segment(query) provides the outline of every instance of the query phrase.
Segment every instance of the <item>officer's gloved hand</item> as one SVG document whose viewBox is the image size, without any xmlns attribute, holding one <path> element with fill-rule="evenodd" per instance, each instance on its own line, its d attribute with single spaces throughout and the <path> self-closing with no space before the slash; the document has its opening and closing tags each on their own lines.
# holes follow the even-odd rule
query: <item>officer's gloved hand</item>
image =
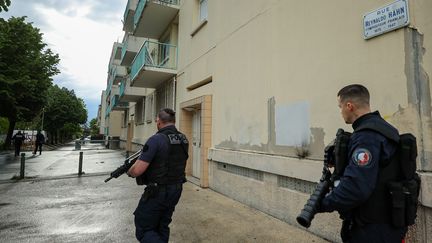
<svg viewBox="0 0 432 243">
<path fill-rule="evenodd" d="M 334 167 L 335 165 L 334 156 L 334 146 L 327 146 L 324 152 L 324 164 L 325 164 L 330 168 Z"/>
<path fill-rule="evenodd" d="M 316 206 L 317 212 L 318 213 L 331 212 L 334 210 L 329 209 L 326 203 L 325 198 L 324 199 L 317 203 L 317 208 Z"/>
</svg>

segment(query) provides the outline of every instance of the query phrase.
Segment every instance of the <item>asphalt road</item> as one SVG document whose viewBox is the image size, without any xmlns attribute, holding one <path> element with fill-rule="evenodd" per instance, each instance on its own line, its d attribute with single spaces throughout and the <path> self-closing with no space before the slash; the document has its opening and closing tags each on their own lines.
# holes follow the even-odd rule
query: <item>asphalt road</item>
<svg viewBox="0 0 432 243">
<path fill-rule="evenodd" d="M 103 183 L 108 173 L 120 165 L 124 156 L 121 151 L 107 150 L 101 147 L 89 145 L 83 148 L 84 160 L 83 169 L 86 173 L 82 176 L 77 176 L 77 167 L 79 151 L 74 151 L 72 145 L 53 151 L 43 152 L 41 156 L 35 156 L 26 160 L 26 180 L 10 179 L 19 174 L 19 161 L 8 154 L 0 154 L 0 242 L 136 242 L 134 235 L 133 212 L 144 188 L 136 185 L 134 180 L 126 176 Z M 189 182 L 184 185 L 183 194 L 174 214 L 171 230 L 170 242 L 326 242 L 326 241 L 298 227 L 288 224 L 208 189 L 202 189 Z"/>
</svg>

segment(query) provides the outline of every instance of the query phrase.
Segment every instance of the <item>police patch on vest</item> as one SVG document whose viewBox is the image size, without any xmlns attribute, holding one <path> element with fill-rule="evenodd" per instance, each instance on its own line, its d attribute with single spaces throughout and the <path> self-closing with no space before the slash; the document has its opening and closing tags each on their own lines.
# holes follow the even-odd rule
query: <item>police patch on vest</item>
<svg viewBox="0 0 432 243">
<path fill-rule="evenodd" d="M 365 166 L 369 164 L 372 159 L 372 156 L 368 149 L 363 148 L 359 148 L 355 150 L 352 156 L 352 158 L 355 164 L 356 164 L 359 166 Z"/>
<path fill-rule="evenodd" d="M 181 134 L 168 134 L 168 137 L 170 141 L 170 144 L 179 144 L 183 143 L 184 144 L 188 144 L 188 141 L 185 135 Z"/>
</svg>

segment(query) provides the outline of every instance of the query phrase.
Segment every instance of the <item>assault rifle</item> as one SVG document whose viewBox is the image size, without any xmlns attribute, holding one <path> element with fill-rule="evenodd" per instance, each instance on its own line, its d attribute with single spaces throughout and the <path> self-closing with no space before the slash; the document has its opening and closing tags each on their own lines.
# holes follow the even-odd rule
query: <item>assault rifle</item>
<svg viewBox="0 0 432 243">
<path fill-rule="evenodd" d="M 344 170 L 347 163 L 347 157 L 346 159 L 348 140 L 349 142 L 350 133 L 346 132 L 342 129 L 338 129 L 335 140 L 325 147 L 324 156 L 324 163 L 322 175 L 318 184 L 299 215 L 296 219 L 299 224 L 307 228 L 311 225 L 311 222 L 318 211 L 321 202 L 330 189 L 334 184 L 342 175 Z M 335 167 L 332 173 L 330 170 L 329 167 Z"/>
<path fill-rule="evenodd" d="M 109 178 L 105 179 L 105 183 L 112 179 L 113 178 L 117 178 L 128 171 L 132 166 L 138 158 L 141 152 L 140 150 L 137 152 L 125 159 L 124 164 L 122 165 L 112 172 L 111 173 Z"/>
</svg>

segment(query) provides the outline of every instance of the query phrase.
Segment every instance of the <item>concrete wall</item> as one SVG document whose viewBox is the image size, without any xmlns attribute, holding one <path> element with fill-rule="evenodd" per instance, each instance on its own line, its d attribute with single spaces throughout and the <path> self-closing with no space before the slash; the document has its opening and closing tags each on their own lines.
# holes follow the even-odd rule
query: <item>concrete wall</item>
<svg viewBox="0 0 432 243">
<path fill-rule="evenodd" d="M 297 175 L 307 181 L 320 176 L 322 166 L 319 162 L 311 163 L 305 163 L 301 160 L 293 158 L 288 160 L 285 157 L 262 154 L 212 149 L 209 153 L 210 162 L 210 185 L 212 189 L 252 207 L 258 209 L 293 225 L 297 225 L 296 218 L 299 214 L 305 203 L 314 189 L 316 183 L 306 183 L 300 180 L 292 180 L 293 175 Z M 340 242 L 339 231 L 341 223 L 336 212 L 331 214 L 317 214 L 309 230 L 314 233 L 333 242 Z M 262 179 L 255 175 L 262 174 Z"/>
<path fill-rule="evenodd" d="M 428 11 L 432 8 L 430 0 L 409 1 L 411 25 L 364 41 L 362 22 L 364 14 L 388 4 L 388 1 L 351 1 L 339 0 L 330 2 L 298 1 L 225 0 L 208 2 L 208 21 L 197 22 L 197 1 L 182 1 L 179 17 L 179 67 L 177 78 L 177 110 L 182 103 L 204 95 L 212 95 L 212 147 L 207 158 L 211 161 L 209 186 L 213 189 L 296 225 L 294 219 L 306 200 L 307 194 L 275 186 L 275 181 L 280 175 L 292 178 L 292 183 L 318 182 L 324 146 L 333 139 L 338 128 L 352 131 L 351 127 L 343 123 L 337 105 L 336 94 L 341 87 L 353 83 L 363 84 L 370 90 L 372 110 L 379 110 L 382 116 L 403 132 L 413 132 L 419 140 L 418 166 L 423 180 L 421 200 L 424 206 L 419 211 L 418 229 L 412 238 L 424 243 L 431 231 L 432 166 L 431 88 L 428 80 L 432 73 L 432 56 L 429 51 L 432 47 L 432 20 Z M 234 165 L 233 170 L 251 169 L 263 173 L 263 181 L 258 182 L 218 170 L 220 162 Z M 326 218 L 317 218 L 310 230 L 330 240 L 336 240 L 339 225 L 324 227 Z M 255 154 L 261 156 L 259 161 L 250 160 Z"/>
<path fill-rule="evenodd" d="M 121 135 L 121 115 L 122 111 L 111 111 L 109 116 L 108 119 L 108 128 L 109 126 L 108 136 L 116 136 L 120 137 Z"/>
<path fill-rule="evenodd" d="M 101 116 L 97 118 L 100 120 L 99 132 L 100 134 L 104 134 L 105 133 L 106 123 L 105 117 L 106 107 L 106 94 L 104 90 L 101 93 L 101 102 L 99 107 L 100 111 L 101 112 L 97 114 Z"/>
</svg>

